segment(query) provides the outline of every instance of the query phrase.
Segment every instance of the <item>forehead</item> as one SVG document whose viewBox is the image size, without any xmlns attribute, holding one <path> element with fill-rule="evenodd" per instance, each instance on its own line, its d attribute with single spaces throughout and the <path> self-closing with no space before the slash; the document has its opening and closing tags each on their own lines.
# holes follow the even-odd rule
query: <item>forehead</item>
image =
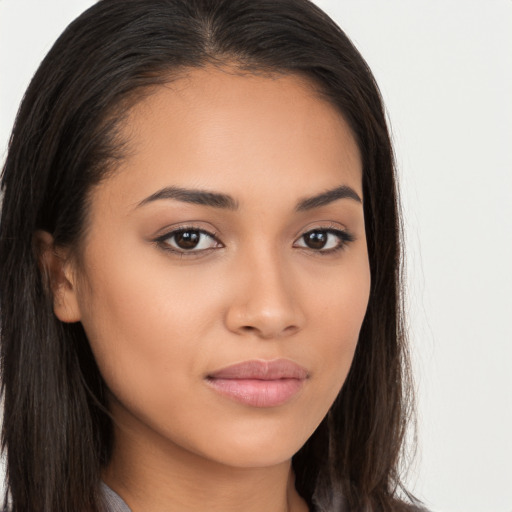
<svg viewBox="0 0 512 512">
<path fill-rule="evenodd" d="M 311 193 L 311 187 L 318 191 L 342 184 L 350 185 L 361 195 L 361 160 L 356 142 L 348 125 L 338 110 L 322 96 L 312 82 L 302 76 L 277 74 L 242 74 L 230 68 L 207 67 L 189 70 L 167 84 L 158 86 L 136 104 L 121 125 L 121 134 L 127 142 L 128 153 L 114 177 L 120 184 L 135 193 L 134 200 L 154 192 L 156 188 L 172 185 L 220 190 L 238 197 L 250 187 L 253 193 L 261 192 L 273 182 L 279 187 L 286 183 L 289 195 L 300 197 Z"/>
</svg>

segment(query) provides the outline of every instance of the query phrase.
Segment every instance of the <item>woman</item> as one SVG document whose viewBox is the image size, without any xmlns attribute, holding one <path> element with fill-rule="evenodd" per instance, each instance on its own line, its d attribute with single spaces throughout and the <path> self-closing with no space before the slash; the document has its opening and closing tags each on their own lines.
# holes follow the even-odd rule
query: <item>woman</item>
<svg viewBox="0 0 512 512">
<path fill-rule="evenodd" d="M 412 510 L 400 496 L 399 455 L 412 404 L 401 314 L 399 227 L 392 151 L 378 89 L 364 61 L 341 30 L 326 15 L 306 0 L 101 0 L 69 26 L 45 58 L 28 89 L 17 118 L 2 179 L 4 195 L 1 230 L 1 302 L 4 415 L 3 441 L 7 454 L 7 507 L 12 511 L 225 510 L 265 511 Z"/>
</svg>

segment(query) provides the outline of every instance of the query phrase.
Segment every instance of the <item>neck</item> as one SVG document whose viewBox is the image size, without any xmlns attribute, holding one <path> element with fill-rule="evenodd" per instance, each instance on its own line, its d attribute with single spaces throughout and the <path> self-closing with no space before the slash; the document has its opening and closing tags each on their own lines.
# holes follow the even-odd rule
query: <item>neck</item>
<svg viewBox="0 0 512 512">
<path fill-rule="evenodd" d="M 154 432 L 141 437 L 128 428 L 116 426 L 114 448 L 111 460 L 103 475 L 104 481 L 121 496 L 133 512 L 202 512 L 207 508 L 209 512 L 223 512 L 244 510 L 244 512 L 307 512 L 307 506 L 295 489 L 291 460 L 267 467 L 248 468 L 232 467 L 202 457 L 164 439 Z"/>
</svg>

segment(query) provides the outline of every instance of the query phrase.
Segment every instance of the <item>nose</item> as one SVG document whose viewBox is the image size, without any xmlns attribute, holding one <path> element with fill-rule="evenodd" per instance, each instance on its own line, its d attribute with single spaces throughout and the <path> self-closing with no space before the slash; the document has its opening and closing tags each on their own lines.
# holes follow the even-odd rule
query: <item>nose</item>
<svg viewBox="0 0 512 512">
<path fill-rule="evenodd" d="M 263 254 L 255 255 L 249 258 L 244 258 L 233 271 L 232 278 L 236 283 L 234 296 L 228 308 L 225 320 L 226 325 L 229 330 L 241 335 L 252 335 L 264 339 L 280 338 L 290 336 L 301 330 L 305 322 L 305 315 L 303 310 L 300 306 L 300 298 L 290 267 L 279 260 L 277 256 L 267 252 Z"/>
</svg>

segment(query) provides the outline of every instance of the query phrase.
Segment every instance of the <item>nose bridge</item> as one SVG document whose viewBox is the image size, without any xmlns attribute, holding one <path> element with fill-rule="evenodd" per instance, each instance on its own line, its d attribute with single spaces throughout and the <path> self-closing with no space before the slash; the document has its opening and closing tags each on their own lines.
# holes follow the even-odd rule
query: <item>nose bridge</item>
<svg viewBox="0 0 512 512">
<path fill-rule="evenodd" d="M 245 254 L 241 254 L 236 268 L 237 292 L 228 314 L 228 321 L 230 329 L 242 333 L 251 332 L 265 338 L 285 336 L 297 331 L 302 326 L 303 318 L 294 289 L 294 283 L 291 266 L 286 264 L 284 258 L 276 248 L 267 245 L 256 248 Z"/>
</svg>

